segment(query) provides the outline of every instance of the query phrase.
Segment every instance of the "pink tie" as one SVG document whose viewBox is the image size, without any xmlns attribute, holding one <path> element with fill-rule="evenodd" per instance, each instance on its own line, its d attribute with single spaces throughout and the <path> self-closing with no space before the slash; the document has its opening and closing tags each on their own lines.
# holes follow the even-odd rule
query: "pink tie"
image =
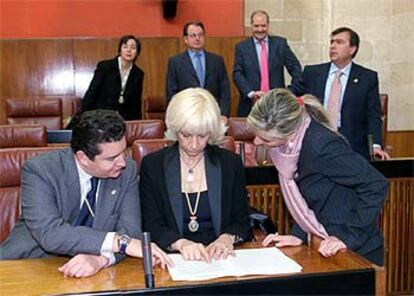
<svg viewBox="0 0 414 296">
<path fill-rule="evenodd" d="M 260 90 L 265 92 L 269 91 L 269 76 L 268 65 L 267 54 L 266 45 L 264 40 L 261 40 L 260 43 L 261 48 L 260 59 L 260 67 L 261 83 Z"/>
<path fill-rule="evenodd" d="M 338 124 L 338 118 L 340 110 L 341 85 L 341 81 L 340 78 L 343 73 L 339 70 L 337 70 L 335 74 L 335 77 L 332 83 L 331 88 L 329 95 L 329 100 L 327 109 L 331 122 L 333 128 L 337 130 Z"/>
</svg>

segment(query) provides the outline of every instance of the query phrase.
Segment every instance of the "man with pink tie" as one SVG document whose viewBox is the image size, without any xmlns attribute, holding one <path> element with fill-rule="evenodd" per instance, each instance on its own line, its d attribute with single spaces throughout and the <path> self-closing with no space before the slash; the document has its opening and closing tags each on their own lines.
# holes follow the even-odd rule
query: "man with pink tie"
<svg viewBox="0 0 414 296">
<path fill-rule="evenodd" d="M 259 10 L 251 13 L 251 21 L 252 37 L 241 42 L 236 45 L 234 68 L 233 69 L 233 79 L 240 93 L 240 98 L 238 110 L 238 115 L 243 117 L 248 115 L 254 103 L 266 92 L 271 88 L 285 88 L 284 71 L 285 66 L 292 78 L 291 86 L 289 86 L 293 93 L 300 93 L 299 81 L 300 81 L 302 72 L 300 63 L 290 48 L 285 38 L 277 36 L 269 36 L 269 16 L 265 11 Z"/>
</svg>

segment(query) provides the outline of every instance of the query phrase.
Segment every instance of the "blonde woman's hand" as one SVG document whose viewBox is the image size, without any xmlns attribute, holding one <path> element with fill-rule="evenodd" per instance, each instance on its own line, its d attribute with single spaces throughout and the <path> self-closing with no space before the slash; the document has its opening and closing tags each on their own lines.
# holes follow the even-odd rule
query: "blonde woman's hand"
<svg viewBox="0 0 414 296">
<path fill-rule="evenodd" d="M 304 242 L 303 241 L 297 237 L 292 235 L 279 235 L 277 233 L 273 234 L 269 234 L 262 242 L 263 246 L 268 246 L 272 244 L 272 243 L 276 243 L 274 244 L 276 247 L 291 246 L 295 246 L 300 245 Z"/>
<path fill-rule="evenodd" d="M 346 250 L 347 246 L 340 240 L 337 237 L 333 236 L 329 236 L 329 237 L 323 240 L 320 244 L 318 251 L 322 256 L 326 257 L 330 257 L 334 255 L 339 251 L 343 251 Z"/>
</svg>

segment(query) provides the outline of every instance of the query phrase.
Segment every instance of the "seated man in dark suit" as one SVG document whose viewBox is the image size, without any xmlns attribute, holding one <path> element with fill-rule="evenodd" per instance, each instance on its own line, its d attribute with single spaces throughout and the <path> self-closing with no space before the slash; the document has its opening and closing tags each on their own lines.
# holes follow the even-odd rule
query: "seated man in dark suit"
<svg viewBox="0 0 414 296">
<path fill-rule="evenodd" d="M 142 257 L 140 240 L 130 238 L 141 236 L 141 221 L 137 174 L 135 162 L 125 158 L 126 141 L 124 136 L 125 132 L 125 124 L 122 118 L 117 112 L 109 110 L 86 111 L 74 118 L 71 148 L 61 149 L 32 158 L 25 162 L 22 174 L 21 200 L 22 204 L 22 215 L 6 241 L 0 247 L 0 259 L 37 258 L 55 255 L 74 256 L 58 270 L 68 276 L 83 277 L 93 275 L 101 269 L 111 265 L 123 258 L 125 253 L 132 256 Z M 164 265 L 169 261 L 159 247 L 153 246 L 156 261 Z"/>
<path fill-rule="evenodd" d="M 270 89 L 279 88 L 285 88 L 284 69 L 286 68 L 292 78 L 291 89 L 295 94 L 301 89 L 299 84 L 302 73 L 301 66 L 295 55 L 290 48 L 285 38 L 278 36 L 269 36 L 269 15 L 263 10 L 253 11 L 250 18 L 251 22 L 252 37 L 241 42 L 236 45 L 234 66 L 233 71 L 233 79 L 240 93 L 240 99 L 238 109 L 238 116 L 242 117 L 246 117 L 249 113 L 254 103 L 265 93 Z"/>
<path fill-rule="evenodd" d="M 360 154 L 365 158 L 369 158 L 368 134 L 372 136 L 374 155 L 382 159 L 387 159 L 391 157 L 381 149 L 382 139 L 382 131 L 381 110 L 377 73 L 361 66 L 352 61 L 356 55 L 359 47 L 359 38 L 358 34 L 349 28 L 342 27 L 335 30 L 331 33 L 330 46 L 330 62 L 316 65 L 305 66 L 303 74 L 303 81 L 306 92 L 318 97 L 330 115 L 331 122 L 336 129 L 345 136 L 354 151 Z"/>
<path fill-rule="evenodd" d="M 222 57 L 216 54 L 211 53 L 204 50 L 205 40 L 205 28 L 202 22 L 196 21 L 184 24 L 183 31 L 184 41 L 187 46 L 187 50 L 169 59 L 167 74 L 166 91 L 166 96 L 169 103 L 173 95 L 183 90 L 192 87 L 200 87 L 208 90 L 216 99 L 220 107 L 221 115 L 229 117 L 230 113 L 230 90 L 228 78 L 224 62 Z"/>
</svg>

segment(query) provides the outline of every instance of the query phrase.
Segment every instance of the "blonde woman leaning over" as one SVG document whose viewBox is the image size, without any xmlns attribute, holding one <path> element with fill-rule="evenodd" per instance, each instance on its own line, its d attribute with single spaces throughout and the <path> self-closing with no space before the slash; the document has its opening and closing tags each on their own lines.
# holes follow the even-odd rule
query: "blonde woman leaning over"
<svg viewBox="0 0 414 296">
<path fill-rule="evenodd" d="M 285 202 L 295 222 L 292 229 L 292 235 L 283 235 L 271 234 L 262 242 L 266 246 L 276 242 L 276 246 L 297 245 L 307 242 L 311 234 L 323 238 L 318 251 L 325 257 L 333 256 L 340 250 L 348 248 L 358 253 L 376 264 L 383 265 L 383 238 L 378 226 L 378 219 L 387 191 L 387 180 L 363 158 L 353 151 L 345 139 L 330 128 L 328 118 L 323 108 L 315 97 L 308 95 L 297 98 L 289 91 L 282 89 L 276 89 L 271 91 L 255 104 L 247 119 L 248 126 L 255 132 L 255 144 L 270 148 L 272 160 L 279 173 L 279 178 Z"/>
</svg>

